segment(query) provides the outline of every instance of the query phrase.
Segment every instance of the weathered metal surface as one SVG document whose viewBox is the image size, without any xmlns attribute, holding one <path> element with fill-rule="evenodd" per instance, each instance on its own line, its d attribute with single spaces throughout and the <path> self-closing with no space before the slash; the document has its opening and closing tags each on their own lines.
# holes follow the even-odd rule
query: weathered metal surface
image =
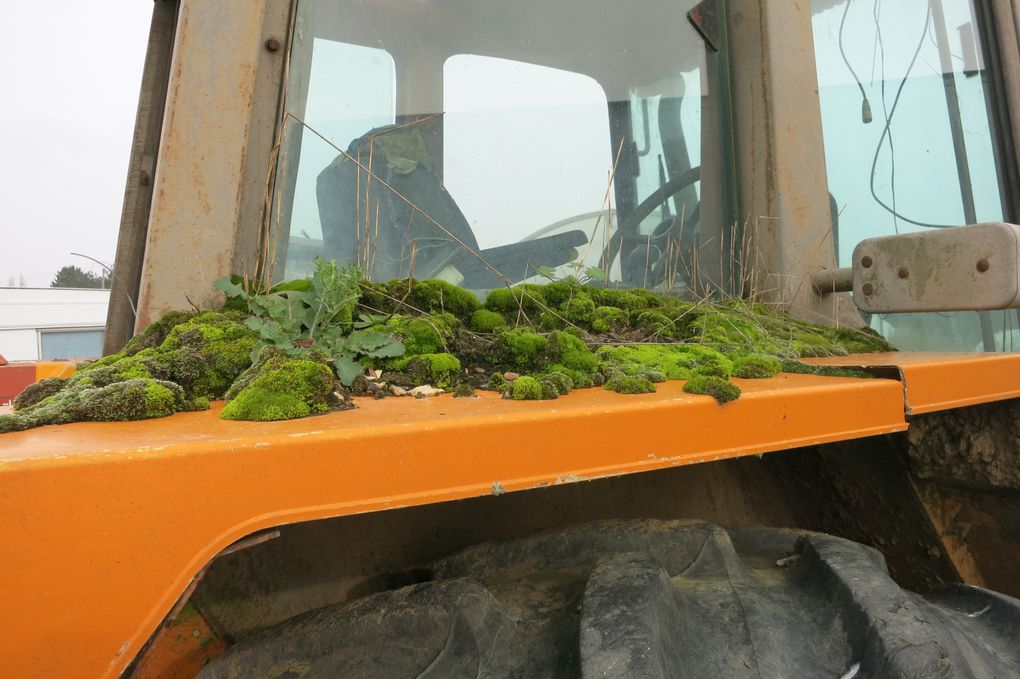
<svg viewBox="0 0 1020 679">
<path fill-rule="evenodd" d="M 153 13 L 137 111 L 116 252 L 113 278 L 104 339 L 104 354 L 117 353 L 133 335 L 135 327 L 135 311 L 133 307 L 138 295 L 152 194 L 152 182 L 160 140 L 179 2 L 175 0 L 159 0 L 153 3 Z"/>
<path fill-rule="evenodd" d="M 867 239 L 855 246 L 853 257 L 854 302 L 863 311 L 871 313 L 1005 309 L 1020 306 L 1020 226 L 997 222 Z"/>
<path fill-rule="evenodd" d="M 806 359 L 811 364 L 893 369 L 899 373 L 905 386 L 907 414 L 921 414 L 1020 397 L 1020 354 L 912 352 L 892 352 L 848 356 Z"/>
<path fill-rule="evenodd" d="M 623 397 L 597 389 L 577 391 L 554 402 L 507 402 L 489 393 L 477 399 L 392 399 L 363 402 L 358 410 L 281 423 L 228 422 L 217 418 L 218 409 L 146 422 L 67 425 L 5 435 L 0 440 L 0 556 L 5 569 L 5 596 L 0 599 L 0 616 L 20 623 L 0 640 L 6 670 L 16 676 L 116 676 L 138 651 L 199 570 L 229 543 L 259 530 L 293 522 L 493 494 L 696 463 L 903 430 L 902 386 L 896 381 L 785 375 L 766 380 L 740 381 L 743 398 L 721 407 L 710 398 L 683 394 L 680 383 L 663 383 L 656 394 Z"/>
<path fill-rule="evenodd" d="M 187 604 L 156 633 L 141 659 L 125 676 L 129 679 L 193 679 L 208 662 L 222 653 L 228 647 L 205 618 L 193 605 Z"/>
<path fill-rule="evenodd" d="M 247 229 L 258 235 L 258 202 L 251 199 L 253 192 L 262 198 L 276 117 L 261 115 L 261 103 L 275 111 L 280 87 L 266 84 L 265 69 L 282 69 L 281 56 L 264 50 L 266 20 L 279 14 L 282 3 L 229 0 L 214 3 L 181 0 L 159 155 L 160 161 L 156 169 L 138 302 L 136 329 L 141 329 L 169 310 L 211 306 L 215 300 L 212 281 L 232 272 L 239 240 L 254 245 L 257 239 L 247 235 Z M 253 147 L 263 154 L 260 168 L 249 165 Z M 269 90 L 270 99 L 264 102 L 258 97 Z"/>
<path fill-rule="evenodd" d="M 765 0 L 733 0 L 727 3 L 728 41 L 730 50 L 734 135 L 741 217 L 758 251 L 747 265 L 754 270 L 754 293 L 788 305 L 793 315 L 810 320 L 840 318 L 841 322 L 861 324 L 846 295 L 817 295 L 810 277 L 816 270 L 836 268 L 822 137 L 821 118 L 809 2 L 769 2 Z"/>
</svg>

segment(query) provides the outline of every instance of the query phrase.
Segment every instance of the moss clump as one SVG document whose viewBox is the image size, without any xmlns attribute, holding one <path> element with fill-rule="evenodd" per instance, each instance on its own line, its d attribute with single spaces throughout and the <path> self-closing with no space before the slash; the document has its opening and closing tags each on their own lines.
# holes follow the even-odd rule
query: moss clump
<svg viewBox="0 0 1020 679">
<path fill-rule="evenodd" d="M 54 377 L 45 379 L 30 385 L 23 390 L 14 400 L 13 405 L 15 411 L 22 410 L 38 403 L 62 390 L 66 384 L 67 379 Z"/>
<path fill-rule="evenodd" d="M 402 358 L 394 364 L 394 369 L 406 371 L 415 385 L 430 384 L 438 388 L 450 389 L 459 377 L 461 370 L 461 362 L 457 357 L 449 353 L 434 353 Z"/>
<path fill-rule="evenodd" d="M 870 378 L 874 376 L 866 371 L 856 368 L 833 366 L 819 366 L 811 365 L 792 359 L 781 360 L 782 372 L 798 374 L 806 374 L 831 377 L 860 378 Z"/>
<path fill-rule="evenodd" d="M 554 331 L 549 337 L 547 353 L 547 360 L 552 363 L 564 366 L 573 372 L 592 373 L 596 371 L 599 364 L 599 360 L 584 341 L 580 338 L 567 332 L 561 331 Z"/>
<path fill-rule="evenodd" d="M 386 282 L 361 282 L 360 306 L 369 313 L 401 314 L 405 315 L 426 313 L 431 314 L 449 313 L 466 323 L 471 317 L 472 313 L 481 306 L 476 296 L 471 292 L 440 279 L 413 280 L 405 279 L 396 279 Z"/>
<path fill-rule="evenodd" d="M 250 354 L 257 341 L 256 335 L 241 323 L 238 315 L 209 312 L 205 314 L 170 314 L 129 344 L 124 351 L 88 365 L 66 380 L 49 380 L 29 388 L 19 399 L 14 419 L 6 419 L 5 427 L 21 429 L 42 425 L 82 421 L 122 421 L 164 416 L 177 412 L 208 407 L 208 400 L 221 397 L 236 377 L 250 365 Z M 158 347 L 147 346 L 162 338 Z"/>
<path fill-rule="evenodd" d="M 732 361 L 716 350 L 703 346 L 684 344 L 648 344 L 646 345 L 627 345 L 601 348 L 598 353 L 604 366 L 627 375 L 637 375 L 647 371 L 653 371 L 670 380 L 685 379 L 701 374 L 725 377 L 732 373 L 733 366 Z"/>
<path fill-rule="evenodd" d="M 472 313 L 470 325 L 471 329 L 477 332 L 484 333 L 492 333 L 507 326 L 507 322 L 501 314 L 485 309 L 479 309 Z"/>
<path fill-rule="evenodd" d="M 510 385 L 509 392 L 510 398 L 514 400 L 541 400 L 545 398 L 543 388 L 541 382 L 536 378 L 529 376 L 522 376 L 513 381 Z"/>
<path fill-rule="evenodd" d="M 328 411 L 337 405 L 334 376 L 329 367 L 315 360 L 279 358 L 267 360 L 261 364 L 257 375 L 228 402 L 221 413 L 222 419 L 237 420 L 272 421 L 298 418 Z"/>
<path fill-rule="evenodd" d="M 756 354 L 752 354 L 739 357 L 733 361 L 733 377 L 749 379 L 760 379 L 772 377 L 779 373 L 782 368 L 782 364 L 780 360 L 773 357 Z"/>
<path fill-rule="evenodd" d="M 516 314 L 522 311 L 529 315 L 538 313 L 547 305 L 541 286 L 527 285 L 521 285 L 510 288 L 498 288 L 489 292 L 484 304 L 485 308 L 505 315 Z"/>
<path fill-rule="evenodd" d="M 540 382 L 551 384 L 556 390 L 558 395 L 565 395 L 569 393 L 575 385 L 569 376 L 562 372 L 553 371 L 545 374 L 540 377 Z"/>
<path fill-rule="evenodd" d="M 494 365 L 507 367 L 519 370 L 530 371 L 539 367 L 540 358 L 549 342 L 548 338 L 540 334 L 521 329 L 501 331 L 497 333 L 489 350 L 489 359 Z"/>
<path fill-rule="evenodd" d="M 475 389 L 469 384 L 465 383 L 461 383 L 456 386 L 453 391 L 453 398 L 473 398 L 477 397 Z"/>
<path fill-rule="evenodd" d="M 403 342 L 405 349 L 405 356 L 409 356 L 438 353 L 443 352 L 452 338 L 458 321 L 452 314 L 442 313 L 425 316 L 416 317 L 410 316 L 394 316 L 383 325 L 376 328 L 381 331 L 394 336 Z"/>
<path fill-rule="evenodd" d="M 203 396 L 209 398 L 221 398 L 236 377 L 252 363 L 251 355 L 258 342 L 257 335 L 233 317 L 215 312 L 208 312 L 191 319 L 171 329 L 158 351 L 145 358 L 153 359 L 153 366 L 146 366 L 151 370 L 172 375 L 185 369 L 182 363 L 192 359 L 202 362 L 200 368 L 188 389 L 191 396 Z"/>
<path fill-rule="evenodd" d="M 595 309 L 592 314 L 591 325 L 592 330 L 599 333 L 621 333 L 628 329 L 629 325 L 629 314 L 622 309 L 616 307 L 604 306 L 600 306 Z"/>
<path fill-rule="evenodd" d="M 502 393 L 506 391 L 509 386 L 510 382 L 504 378 L 503 373 L 496 372 L 490 376 L 486 383 L 486 388 L 490 390 Z"/>
<path fill-rule="evenodd" d="M 61 424 L 79 421 L 128 421 L 162 417 L 190 407 L 182 388 L 174 383 L 148 379 L 131 379 L 100 387 L 82 386 L 75 389 L 66 389 L 12 414 L 0 416 L 0 433 L 22 430 L 50 424 Z"/>
<path fill-rule="evenodd" d="M 605 384 L 605 389 L 614 391 L 623 394 L 635 394 L 652 393 L 656 392 L 656 388 L 652 382 L 646 378 L 636 375 L 625 375 L 617 374 L 608 379 Z"/>
<path fill-rule="evenodd" d="M 560 392 L 555 384 L 549 381 L 540 379 L 539 381 L 542 389 L 542 400 L 552 400 L 556 399 L 560 396 Z"/>
<path fill-rule="evenodd" d="M 741 391 L 735 384 L 721 377 L 705 375 L 698 375 L 687 381 L 683 388 L 686 393 L 711 396 L 721 405 L 739 398 Z"/>
</svg>

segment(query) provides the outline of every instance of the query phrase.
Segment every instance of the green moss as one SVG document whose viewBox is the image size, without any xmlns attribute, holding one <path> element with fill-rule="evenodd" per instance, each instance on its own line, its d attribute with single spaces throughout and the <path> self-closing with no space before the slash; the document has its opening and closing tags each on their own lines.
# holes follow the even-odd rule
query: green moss
<svg viewBox="0 0 1020 679">
<path fill-rule="evenodd" d="M 199 315 L 194 312 L 171 311 L 155 322 L 151 324 L 141 333 L 132 338 L 125 346 L 120 355 L 125 356 L 132 356 L 144 350 L 159 347 L 175 327 L 189 321 Z"/>
<path fill-rule="evenodd" d="M 772 377 L 780 372 L 782 365 L 780 360 L 773 357 L 755 354 L 739 356 L 733 362 L 733 377 L 749 379 L 759 379 Z"/>
<path fill-rule="evenodd" d="M 611 390 L 623 394 L 634 394 L 653 393 L 657 390 L 652 382 L 644 377 L 633 375 L 615 375 L 606 381 L 604 389 Z"/>
<path fill-rule="evenodd" d="M 568 375 L 562 372 L 555 371 L 546 373 L 540 376 L 540 381 L 544 383 L 550 383 L 556 390 L 558 395 L 566 395 L 573 389 L 574 383 Z"/>
<path fill-rule="evenodd" d="M 403 342 L 405 349 L 405 356 L 410 356 L 437 353 L 443 352 L 451 339 L 458 320 L 451 314 L 440 313 L 427 316 L 414 317 L 410 316 L 395 316 L 382 326 L 377 329 L 392 335 Z"/>
<path fill-rule="evenodd" d="M 558 306 L 561 316 L 571 323 L 586 326 L 591 322 L 596 310 L 596 305 L 589 295 L 581 291 L 577 291 L 574 295 L 570 296 Z"/>
<path fill-rule="evenodd" d="M 542 379 L 539 380 L 542 391 L 542 400 L 552 400 L 556 399 L 560 396 L 560 392 L 555 384 L 549 381 Z"/>
<path fill-rule="evenodd" d="M 66 378 L 59 378 L 55 377 L 45 379 L 27 386 L 14 400 L 13 405 L 15 411 L 22 410 L 38 403 L 60 392 L 66 385 L 68 381 Z"/>
<path fill-rule="evenodd" d="M 476 394 L 475 389 L 470 384 L 462 383 L 456 386 L 453 391 L 453 398 L 475 398 Z"/>
<path fill-rule="evenodd" d="M 556 331 L 550 334 L 548 342 L 547 356 L 546 360 L 551 363 L 561 365 L 573 371 L 585 373 L 591 373 L 598 369 L 599 360 L 583 340 L 567 332 Z"/>
<path fill-rule="evenodd" d="M 298 292 L 307 293 L 313 291 L 313 281 L 310 279 L 294 279 L 294 280 L 282 282 L 272 287 L 271 292 L 275 293 L 282 292 Z"/>
<path fill-rule="evenodd" d="M 485 387 L 490 390 L 502 393 L 507 389 L 510 383 L 503 377 L 502 373 L 496 372 L 489 377 Z"/>
<path fill-rule="evenodd" d="M 641 328 L 652 335 L 656 335 L 668 338 L 674 336 L 676 330 L 671 319 L 663 313 L 659 311 L 643 311 L 638 314 L 635 323 L 637 327 Z"/>
<path fill-rule="evenodd" d="M 471 329 L 477 332 L 484 333 L 492 333 L 499 329 L 507 326 L 507 322 L 501 314 L 485 309 L 478 309 L 472 313 L 470 325 Z"/>
<path fill-rule="evenodd" d="M 510 288 L 499 288 L 491 290 L 487 295 L 484 306 L 489 310 L 499 312 L 505 315 L 517 314 L 521 311 L 529 315 L 537 313 L 547 306 L 541 286 L 521 285 Z"/>
<path fill-rule="evenodd" d="M 31 406 L 26 407 L 10 415 L 0 416 L 0 433 L 23 430 L 39 426 L 80 421 L 126 421 L 146 419 L 168 415 L 182 408 L 187 401 L 180 386 L 173 383 L 147 379 L 131 379 L 99 387 L 83 386 L 73 389 L 65 389 Z"/>
<path fill-rule="evenodd" d="M 305 359 L 284 359 L 280 361 L 268 361 L 263 364 L 258 375 L 231 400 L 227 404 L 221 413 L 222 419 L 265 421 L 292 419 L 329 411 L 337 402 L 334 393 L 334 377 L 332 372 L 325 364 Z"/>
<path fill-rule="evenodd" d="M 414 384 L 430 384 L 438 388 L 450 389 L 459 378 L 461 371 L 461 362 L 457 357 L 449 353 L 435 353 L 399 358 L 394 365 L 394 369 L 406 371 Z"/>
<path fill-rule="evenodd" d="M 480 307 L 480 303 L 472 292 L 439 279 L 430 279 L 417 282 L 413 285 L 412 296 L 416 303 L 416 307 L 430 313 L 445 312 L 451 313 L 455 316 L 466 321 Z"/>
<path fill-rule="evenodd" d="M 509 388 L 510 397 L 514 400 L 541 400 L 544 398 L 542 385 L 538 379 L 528 376 L 522 376 L 513 381 Z"/>
<path fill-rule="evenodd" d="M 163 384 L 153 381 L 149 381 L 146 385 L 144 393 L 145 407 L 145 412 L 147 417 L 162 417 L 171 415 L 176 411 L 177 403 L 176 393 Z"/>
<path fill-rule="evenodd" d="M 522 329 L 500 331 L 496 334 L 488 353 L 489 360 L 496 365 L 505 366 L 519 370 L 528 371 L 535 369 L 539 366 L 541 356 L 549 342 L 548 338 L 542 335 Z"/>
<path fill-rule="evenodd" d="M 781 360 L 782 372 L 798 374 L 808 374 L 820 376 L 835 377 L 858 378 L 874 378 L 873 374 L 858 368 L 833 366 L 819 366 L 811 365 L 792 359 Z"/>
<path fill-rule="evenodd" d="M 628 319 L 630 315 L 624 310 L 616 307 L 606 306 L 599 306 L 593 311 L 591 321 L 591 329 L 596 332 L 603 333 L 619 333 L 628 329 L 629 325 Z"/>
<path fill-rule="evenodd" d="M 736 385 L 721 377 L 704 375 L 698 375 L 687 381 L 683 388 L 686 393 L 711 396 L 721 405 L 739 398 L 741 391 Z"/>
</svg>

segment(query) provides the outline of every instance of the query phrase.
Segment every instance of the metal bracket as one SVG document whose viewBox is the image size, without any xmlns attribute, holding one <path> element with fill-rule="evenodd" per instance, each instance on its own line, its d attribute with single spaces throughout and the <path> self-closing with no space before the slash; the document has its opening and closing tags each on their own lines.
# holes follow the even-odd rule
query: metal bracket
<svg viewBox="0 0 1020 679">
<path fill-rule="evenodd" d="M 818 271 L 813 275 L 812 282 L 817 294 L 852 291 L 855 305 L 866 313 L 953 311 L 975 311 L 1020 308 L 1020 226 L 998 222 L 961 227 L 931 230 L 863 240 L 854 250 L 851 268 Z"/>
</svg>

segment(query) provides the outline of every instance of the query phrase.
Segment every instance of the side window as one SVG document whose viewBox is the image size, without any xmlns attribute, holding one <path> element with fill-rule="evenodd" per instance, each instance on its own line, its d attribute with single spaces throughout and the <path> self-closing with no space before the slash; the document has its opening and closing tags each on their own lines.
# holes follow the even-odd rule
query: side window
<svg viewBox="0 0 1020 679">
<path fill-rule="evenodd" d="M 282 186 L 278 182 L 277 190 L 285 189 L 287 196 L 277 203 L 274 217 L 279 218 L 285 211 L 289 224 L 290 239 L 285 265 L 285 278 L 303 277 L 310 274 L 314 257 L 322 253 L 323 237 L 317 193 L 317 176 L 326 168 L 355 140 L 370 130 L 392 124 L 395 118 L 395 91 L 394 60 L 386 50 L 315 38 L 311 50 L 311 62 L 303 111 L 292 108 L 288 111 L 305 123 L 289 117 L 285 122 L 286 137 L 280 160 Z"/>
<path fill-rule="evenodd" d="M 500 58 L 471 55 L 454 55 L 444 63 L 444 184 L 460 205 L 482 249 L 523 241 L 557 223 L 585 221 L 602 205 L 611 186 L 612 155 L 606 94 L 599 83 L 587 75 Z"/>
<path fill-rule="evenodd" d="M 901 0 L 884 3 L 813 0 L 813 26 L 829 190 L 837 217 L 834 227 L 840 266 L 848 266 L 853 247 L 864 238 L 1005 219 L 1000 192 L 996 140 L 989 110 L 988 73 L 983 57 L 979 25 L 970 0 Z M 924 314 L 892 314 L 873 317 L 872 325 L 900 348 L 936 350 L 1010 350 L 1020 346 L 1016 313 L 1012 311 L 988 313 Z"/>
</svg>

